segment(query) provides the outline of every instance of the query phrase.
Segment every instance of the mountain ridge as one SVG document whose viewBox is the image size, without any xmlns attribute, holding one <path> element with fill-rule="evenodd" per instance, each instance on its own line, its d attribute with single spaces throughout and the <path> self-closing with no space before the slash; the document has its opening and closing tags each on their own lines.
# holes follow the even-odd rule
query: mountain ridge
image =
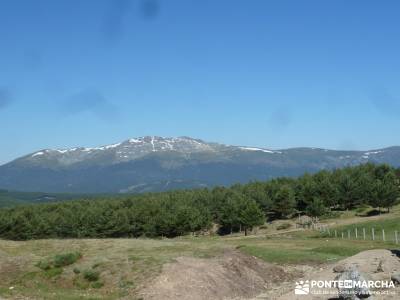
<svg viewBox="0 0 400 300">
<path fill-rule="evenodd" d="M 28 191 L 65 192 L 87 193 L 164 191 L 170 189 L 207 187 L 247 182 L 253 180 L 266 180 L 280 176 L 297 176 L 307 172 L 316 172 L 322 169 L 331 169 L 371 162 L 376 163 L 387 163 L 396 167 L 400 166 L 400 147 L 396 146 L 365 151 L 349 150 L 332 150 L 314 147 L 310 148 L 304 147 L 274 150 L 261 147 L 237 146 L 209 142 L 185 136 L 174 137 L 145 136 L 130 139 L 117 143 L 95 147 L 76 147 L 65 149 L 43 149 L 26 155 L 0 166 L 0 188 Z"/>
</svg>

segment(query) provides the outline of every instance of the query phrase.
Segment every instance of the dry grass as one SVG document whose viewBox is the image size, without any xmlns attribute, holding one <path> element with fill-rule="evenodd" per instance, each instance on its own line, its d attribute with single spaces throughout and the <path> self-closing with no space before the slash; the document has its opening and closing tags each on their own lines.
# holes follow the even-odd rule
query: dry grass
<svg viewBox="0 0 400 300">
<path fill-rule="evenodd" d="M 239 248 L 244 253 L 253 255 L 265 260 L 282 264 L 293 263 L 324 263 L 342 258 L 362 250 L 382 247 L 380 243 L 330 240 L 317 239 L 307 236 L 305 232 L 297 235 L 288 235 L 280 237 L 268 238 L 258 236 L 242 238 L 186 238 L 170 240 L 127 239 L 59 240 L 47 240 L 20 242 L 0 241 L 0 295 L 4 297 L 17 298 L 17 296 L 24 296 L 30 299 L 118 299 L 123 298 L 134 299 L 142 287 L 161 272 L 163 265 L 174 260 L 179 257 L 198 257 L 207 258 L 217 256 L 227 249 Z M 34 265 L 39 261 L 50 258 L 57 254 L 78 251 L 84 256 L 73 264 L 62 268 L 62 274 L 48 274 Z M 99 273 L 99 284 L 95 287 L 85 280 L 82 274 L 86 270 L 94 270 Z M 348 253 L 342 249 L 352 249 Z"/>
<path fill-rule="evenodd" d="M 7 297 L 28 296 L 33 299 L 116 299 L 126 296 L 133 298 L 138 290 L 145 284 L 148 279 L 153 277 L 161 271 L 162 266 L 180 256 L 207 257 L 219 254 L 223 247 L 212 240 L 198 243 L 187 239 L 163 240 L 133 239 L 85 239 L 83 240 L 44 240 L 20 242 L 6 241 L 0 241 L 0 295 Z M 41 260 L 51 259 L 54 255 L 77 251 L 83 255 L 81 259 L 73 264 L 62 268 L 62 274 L 51 274 L 35 266 Z M 100 281 L 105 286 L 98 288 L 92 288 L 84 281 L 82 276 L 76 270 L 82 271 L 87 270 L 96 270 L 100 275 Z"/>
<path fill-rule="evenodd" d="M 394 247 L 394 245 L 384 244 L 378 241 L 353 241 L 315 238 L 315 233 L 306 231 L 288 232 L 278 235 L 265 235 L 276 232 L 276 228 L 269 228 L 256 236 L 198 237 L 189 237 L 161 240 L 139 239 L 101 239 L 43 240 L 19 242 L 0 240 L 0 297 L 15 299 L 136 299 L 138 292 L 160 273 L 166 263 L 175 261 L 179 257 L 190 257 L 209 258 L 218 256 L 227 250 L 238 249 L 244 253 L 256 256 L 266 261 L 283 265 L 292 264 L 321 264 L 335 261 L 364 250 L 370 249 Z M 35 265 L 40 261 L 53 258 L 57 254 L 76 252 L 82 253 L 82 258 L 70 265 L 50 271 L 42 270 Z M 357 217 L 348 213 L 346 217 L 334 221 L 339 225 L 399 216 L 400 210 L 398 206 L 391 214 L 368 218 Z M 91 283 L 83 276 L 87 270 L 92 270 L 99 274 L 99 279 Z"/>
</svg>

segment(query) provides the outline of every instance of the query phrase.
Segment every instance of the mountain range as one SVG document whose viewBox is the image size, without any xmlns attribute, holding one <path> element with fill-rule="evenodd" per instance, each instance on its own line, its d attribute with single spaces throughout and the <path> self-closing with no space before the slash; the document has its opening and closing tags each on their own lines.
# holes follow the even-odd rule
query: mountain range
<svg viewBox="0 0 400 300">
<path fill-rule="evenodd" d="M 314 148 L 296 148 L 276 150 L 255 147 L 237 146 L 206 142 L 202 140 L 188 137 L 169 138 L 153 136 L 146 136 L 130 139 L 119 143 L 98 147 L 78 147 L 67 149 L 45 149 L 32 153 L 0 166 L 0 189 L 26 191 L 66 192 L 81 193 L 118 193 L 159 191 L 174 189 L 208 187 L 248 182 L 252 180 L 266 180 L 280 176 L 297 176 L 307 172 L 314 172 L 324 169 L 332 169 L 369 162 L 378 163 L 387 163 L 396 167 L 400 167 L 400 146 L 368 151 L 343 151 Z"/>
</svg>

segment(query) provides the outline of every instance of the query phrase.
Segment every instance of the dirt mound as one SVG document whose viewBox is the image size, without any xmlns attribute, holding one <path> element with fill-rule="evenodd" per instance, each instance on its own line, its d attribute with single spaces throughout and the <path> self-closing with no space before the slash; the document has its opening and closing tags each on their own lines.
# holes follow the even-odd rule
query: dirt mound
<svg viewBox="0 0 400 300">
<path fill-rule="evenodd" d="M 246 255 L 236 251 L 228 251 L 221 256 L 211 259 L 205 259 L 185 257 L 180 257 L 175 262 L 165 265 L 162 273 L 142 290 L 141 297 L 146 300 L 154 300 L 163 299 L 167 300 L 178 299 L 188 300 L 223 299 L 268 299 L 291 300 L 295 299 L 308 300 L 337 299 L 337 290 L 333 288 L 328 290 L 329 294 L 321 295 L 311 294 L 296 296 L 294 290 L 296 281 L 305 280 L 334 280 L 338 273 L 351 266 L 355 267 L 370 280 L 390 280 L 392 274 L 400 273 L 400 257 L 391 251 L 382 249 L 365 251 L 336 263 L 316 266 L 288 266 L 282 267 L 264 262 L 254 257 Z M 400 285 L 390 290 L 390 294 L 374 295 L 372 299 L 399 299 L 400 291 Z"/>
<path fill-rule="evenodd" d="M 282 268 L 275 265 L 266 263 L 254 257 L 245 255 L 236 251 L 227 251 L 224 255 L 210 259 L 183 257 L 178 258 L 176 262 L 165 265 L 161 274 L 151 282 L 147 286 L 141 293 L 141 297 L 145 299 L 161 299 L 165 300 L 172 299 L 203 300 L 216 299 L 248 299 L 253 297 L 286 281 L 291 281 L 300 274 L 288 273 Z"/>
<path fill-rule="evenodd" d="M 334 280 L 338 273 L 347 268 L 353 266 L 363 274 L 366 276 L 367 280 L 378 281 L 385 281 L 391 279 L 391 275 L 400 272 L 400 258 L 393 252 L 389 250 L 379 249 L 375 250 L 370 250 L 361 252 L 356 255 L 345 259 L 337 263 L 327 265 L 317 270 L 305 274 L 303 281 L 310 280 Z M 294 296 L 294 281 L 293 284 L 279 300 L 291 300 L 295 299 L 308 300 L 337 299 L 337 291 L 335 288 L 329 289 L 323 289 L 325 292 L 330 294 L 329 296 L 317 295 L 306 295 Z M 399 299 L 400 295 L 400 287 L 398 286 L 394 289 L 387 289 L 386 292 L 379 295 L 373 295 L 373 299 L 377 300 L 380 299 Z M 322 291 L 322 289 L 318 289 L 318 293 Z M 385 288 L 380 291 L 385 292 Z"/>
</svg>

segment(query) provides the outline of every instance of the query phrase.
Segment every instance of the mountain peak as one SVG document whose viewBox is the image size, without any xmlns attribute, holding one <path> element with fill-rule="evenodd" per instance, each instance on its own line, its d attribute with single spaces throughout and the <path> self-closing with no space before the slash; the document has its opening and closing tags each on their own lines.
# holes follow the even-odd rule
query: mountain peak
<svg viewBox="0 0 400 300">
<path fill-rule="evenodd" d="M 369 162 L 390 164 L 394 166 L 400 166 L 400 147 L 396 147 L 366 151 L 339 151 L 315 148 L 298 148 L 278 150 L 270 150 L 262 147 L 234 146 L 215 143 L 211 143 L 185 136 L 175 137 L 145 136 L 128 139 L 117 143 L 95 147 L 77 147 L 66 149 L 44 149 L 20 158 L 0 167 L 0 188 L 30 191 L 67 192 L 110 192 L 127 191 L 131 192 L 148 191 L 157 191 L 169 189 L 225 185 L 252 180 L 265 180 L 278 176 L 296 176 L 306 172 L 314 172 L 324 169 L 332 169 Z"/>
<path fill-rule="evenodd" d="M 157 152 L 174 152 L 188 155 L 187 154 L 203 152 L 213 152 L 218 148 L 218 144 L 210 144 L 198 139 L 185 136 L 178 137 L 144 136 L 129 139 L 122 142 L 95 147 L 77 147 L 65 149 L 44 149 L 33 153 L 22 158 L 36 164 L 46 161 L 50 161 L 54 164 L 55 162 L 60 165 L 68 165 L 95 160 L 103 160 L 104 163 L 111 164 L 138 159 L 139 158 Z"/>
</svg>

